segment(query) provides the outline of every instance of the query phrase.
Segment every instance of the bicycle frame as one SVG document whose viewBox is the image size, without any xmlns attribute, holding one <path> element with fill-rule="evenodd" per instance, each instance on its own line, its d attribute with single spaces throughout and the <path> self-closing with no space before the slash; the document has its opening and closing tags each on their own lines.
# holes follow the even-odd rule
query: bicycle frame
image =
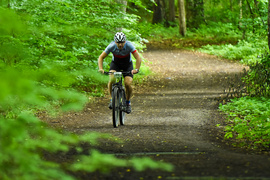
<svg viewBox="0 0 270 180">
<path fill-rule="evenodd" d="M 125 93 L 125 89 L 122 82 L 123 74 L 131 74 L 131 72 L 103 72 L 106 74 L 114 74 L 114 78 L 116 79 L 112 86 L 112 107 L 113 125 L 116 129 L 117 128 L 119 124 L 119 119 L 120 121 L 120 125 L 124 125 L 125 116 L 125 112 L 124 111 L 126 106 L 125 104 L 126 98 Z"/>
</svg>

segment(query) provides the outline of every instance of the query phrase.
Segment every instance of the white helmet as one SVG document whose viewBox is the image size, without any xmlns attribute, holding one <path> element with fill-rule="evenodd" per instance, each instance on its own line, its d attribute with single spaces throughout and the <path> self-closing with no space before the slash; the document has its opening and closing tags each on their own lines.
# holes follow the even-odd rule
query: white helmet
<svg viewBox="0 0 270 180">
<path fill-rule="evenodd" d="M 126 41 L 126 37 L 124 33 L 122 32 L 117 32 L 114 37 L 115 42 L 119 43 L 120 42 L 125 42 Z"/>
</svg>

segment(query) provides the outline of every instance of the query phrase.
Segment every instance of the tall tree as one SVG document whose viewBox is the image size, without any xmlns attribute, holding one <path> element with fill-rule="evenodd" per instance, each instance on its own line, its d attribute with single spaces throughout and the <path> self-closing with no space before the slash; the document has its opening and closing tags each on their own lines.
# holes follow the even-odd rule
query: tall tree
<svg viewBox="0 0 270 180">
<path fill-rule="evenodd" d="M 168 19 L 169 21 L 174 22 L 175 20 L 175 0 L 169 0 L 169 15 Z"/>
<path fill-rule="evenodd" d="M 187 35 L 186 34 L 186 20 L 185 11 L 185 7 L 184 0 L 180 0 L 178 1 L 179 3 L 179 33 L 183 36 Z"/>
<path fill-rule="evenodd" d="M 169 22 L 174 22 L 175 16 L 175 0 L 162 0 L 160 2 L 161 4 L 161 8 L 162 18 L 165 26 L 168 27 L 173 25 L 173 24 Z"/>
<path fill-rule="evenodd" d="M 241 21 L 243 17 L 243 13 L 242 4 L 242 0 L 239 1 L 239 6 L 240 10 L 239 17 L 240 21 L 239 22 L 239 27 L 243 26 L 242 25 Z"/>
<path fill-rule="evenodd" d="M 249 8 L 252 19 L 253 33 L 255 32 L 254 21 L 255 17 L 254 10 L 253 10 L 249 1 L 250 0 L 246 0 L 248 7 Z"/>
<path fill-rule="evenodd" d="M 163 16 L 161 0 L 155 0 L 156 5 L 155 3 L 153 6 L 153 17 L 152 22 L 153 24 L 160 23 L 163 21 Z"/>
<path fill-rule="evenodd" d="M 203 23 L 207 21 L 205 21 L 204 8 L 204 1 L 202 0 L 186 0 L 187 6 L 187 14 L 188 20 L 187 18 L 188 24 L 189 26 L 193 28 L 199 28 L 199 26 Z"/>
<path fill-rule="evenodd" d="M 204 1 L 202 0 L 198 0 L 194 1 L 195 16 L 196 23 L 197 25 L 197 27 L 198 29 L 199 25 L 203 23 L 204 22 L 205 22 L 204 7 Z"/>
</svg>

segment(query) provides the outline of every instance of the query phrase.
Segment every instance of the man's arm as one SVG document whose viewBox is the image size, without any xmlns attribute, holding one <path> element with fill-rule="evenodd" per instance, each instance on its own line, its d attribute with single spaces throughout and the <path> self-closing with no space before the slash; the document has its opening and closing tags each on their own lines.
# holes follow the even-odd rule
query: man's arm
<svg viewBox="0 0 270 180">
<path fill-rule="evenodd" d="M 105 52 L 104 52 L 99 56 L 98 61 L 99 72 L 104 73 L 103 66 L 103 60 L 109 55 Z"/>
<path fill-rule="evenodd" d="M 136 62 L 136 68 L 138 71 L 134 70 L 133 69 L 132 74 L 134 74 L 138 73 L 139 70 L 141 65 L 141 61 L 142 61 L 140 56 L 138 52 L 137 51 L 133 53 L 134 58 L 135 56 Z"/>
</svg>

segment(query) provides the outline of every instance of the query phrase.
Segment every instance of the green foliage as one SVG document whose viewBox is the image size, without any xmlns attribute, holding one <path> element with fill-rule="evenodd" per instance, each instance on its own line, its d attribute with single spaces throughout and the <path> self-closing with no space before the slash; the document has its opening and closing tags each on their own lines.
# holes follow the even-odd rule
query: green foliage
<svg viewBox="0 0 270 180">
<path fill-rule="evenodd" d="M 160 169 L 161 166 L 162 168 L 162 169 L 169 172 L 173 171 L 174 167 L 171 164 L 165 163 L 161 161 L 157 162 L 158 161 L 153 161 L 153 160 L 147 157 L 143 157 L 145 158 L 132 158 L 128 163 L 132 165 L 136 171 L 144 171 L 144 170 L 149 168 L 150 169 Z"/>
<path fill-rule="evenodd" d="M 164 44 L 165 47 L 170 48 L 168 47 L 177 48 L 186 48 L 184 49 L 190 48 L 194 49 L 195 48 L 199 48 L 203 46 L 208 45 L 208 46 L 204 47 L 204 51 L 208 53 L 214 53 L 211 50 L 219 47 L 220 44 L 225 44 L 230 43 L 235 44 L 241 37 L 241 32 L 231 23 L 224 24 L 222 23 L 218 23 L 212 22 L 207 25 L 202 25 L 197 29 L 193 28 L 188 30 L 185 39 L 179 35 L 179 26 L 166 28 L 161 25 L 162 24 L 157 24 L 153 25 L 145 22 L 141 22 L 138 26 L 139 31 L 141 32 L 143 37 L 151 41 L 151 43 Z M 219 52 L 219 49 L 214 52 L 217 53 Z M 216 44 L 218 46 L 210 46 Z M 209 51 L 205 50 L 205 49 L 209 48 Z"/>
<path fill-rule="evenodd" d="M 104 173 L 109 173 L 110 171 L 116 167 L 127 167 L 127 161 L 125 160 L 119 159 L 114 156 L 115 155 L 107 154 L 103 154 L 101 153 L 96 150 L 93 150 L 89 153 L 91 153 L 91 157 L 90 158 L 87 156 L 82 156 L 77 160 L 83 163 L 79 164 L 74 164 L 69 168 L 74 171 L 79 171 L 94 172 L 98 170 L 102 170 L 100 171 Z"/>
<path fill-rule="evenodd" d="M 107 154 L 102 154 L 95 150 L 93 150 L 89 153 L 91 153 L 91 157 L 85 156 L 81 156 L 78 161 L 82 162 L 82 164 L 75 164 L 70 167 L 71 170 L 75 171 L 79 171 L 94 172 L 98 170 L 100 170 L 104 173 L 108 173 L 113 169 L 117 167 L 133 167 L 137 171 L 143 171 L 146 169 L 160 169 L 164 170 L 169 171 L 169 172 L 173 170 L 173 166 L 170 164 L 162 162 L 158 162 L 154 161 L 151 159 L 146 157 L 144 158 L 135 158 L 135 157 L 129 160 L 119 159 L 114 156 L 115 155 Z"/>
<path fill-rule="evenodd" d="M 220 31 L 220 34 L 234 33 L 234 35 L 238 42 L 237 44 L 230 42 L 230 39 L 224 38 L 227 43 L 221 46 L 217 45 L 212 46 L 208 45 L 199 50 L 216 55 L 221 56 L 228 59 L 236 60 L 240 60 L 244 63 L 248 65 L 256 64 L 258 60 L 257 56 L 262 54 L 268 49 L 267 44 L 267 15 L 268 17 L 267 6 L 268 4 L 266 0 L 257 1 L 257 3 L 255 6 L 254 1 L 243 1 L 243 18 L 239 20 L 238 16 L 240 10 L 238 4 L 234 4 L 237 2 L 226 1 L 207 2 L 208 7 L 215 6 L 215 8 L 210 8 L 208 13 L 207 8 L 205 13 L 210 15 L 210 17 L 213 17 L 212 21 L 219 21 L 226 25 L 228 22 L 232 25 L 230 29 L 226 28 L 224 30 L 226 31 Z M 225 19 L 226 24 L 225 22 L 221 19 Z M 212 35 L 212 32 L 208 33 Z M 230 15 L 230 17 L 227 16 Z"/>
<path fill-rule="evenodd" d="M 148 39 L 153 40 L 159 41 L 165 39 L 170 39 L 179 38 L 180 36 L 177 27 L 169 27 L 167 28 L 163 26 L 160 24 L 152 24 L 145 22 L 141 22 L 138 26 L 138 30 L 142 35 L 144 37 Z"/>
<path fill-rule="evenodd" d="M 247 89 L 247 93 L 251 96 L 256 96 L 256 97 L 260 96 L 265 97 L 270 97 L 270 62 L 270 58 L 269 54 L 264 54 L 266 55 L 262 55 L 261 59 L 255 64 L 250 65 L 250 69 L 249 69 L 248 73 L 244 79 Z"/>
<path fill-rule="evenodd" d="M 147 39 L 145 42 L 149 42 L 147 40 L 151 41 L 157 41 L 161 42 L 168 39 L 173 41 L 176 40 L 186 40 L 179 34 L 179 30 L 178 21 L 175 26 L 165 27 L 161 24 L 152 24 L 147 21 L 141 21 L 136 27 L 137 29 L 141 34 L 143 38 Z M 195 30 L 197 29 L 189 29 L 189 31 L 187 31 L 187 35 L 186 39 L 191 39 L 193 40 L 201 36 L 199 33 L 201 29 Z M 215 27 L 209 26 L 203 26 L 206 27 L 210 30 L 214 28 Z M 210 36 L 212 35 L 210 34 L 209 34 Z"/>
<path fill-rule="evenodd" d="M 102 95 L 100 88 L 107 83 L 108 78 L 97 73 L 97 58 L 111 40 L 117 28 L 123 27 L 125 32 L 136 41 L 140 41 L 140 36 L 136 31 L 130 30 L 137 22 L 137 16 L 122 14 L 119 10 L 120 6 L 113 1 L 109 2 L 104 0 L 94 1 L 80 0 L 75 2 L 67 0 L 62 1 L 54 0 L 20 0 L 16 1 L 1 1 L 0 6 L 0 90 L 0 174 L 2 180 L 17 179 L 75 179 L 64 171 L 61 165 L 47 160 L 42 156 L 44 152 L 52 153 L 67 152 L 74 146 L 78 154 L 82 152 L 80 146 L 81 142 L 95 144 L 97 139 L 110 137 L 111 136 L 96 133 L 81 135 L 59 132 L 49 127 L 35 116 L 36 112 L 43 111 L 49 112 L 51 116 L 61 111 L 75 111 L 82 110 L 88 101 L 87 96 L 80 91 L 91 92 L 95 95 Z M 70 170 L 75 172 L 78 167 L 88 172 L 88 162 L 96 162 L 91 167 L 95 171 L 107 172 L 109 168 L 105 158 L 109 156 L 111 161 L 119 161 L 128 166 L 133 166 L 137 164 L 128 164 L 126 160 L 119 160 L 113 156 L 102 155 L 92 149 L 92 154 L 79 161 L 69 162 Z M 168 165 L 163 162 L 159 167 L 166 170 Z M 153 167 L 154 162 L 148 163 L 149 167 Z M 115 162 L 108 165 L 115 166 Z"/>
<path fill-rule="evenodd" d="M 228 118 L 228 122 L 226 128 L 226 133 L 225 138 L 232 138 L 234 137 L 239 140 L 240 145 L 248 146 L 254 148 L 269 148 L 270 142 L 270 99 L 261 97 L 256 98 L 246 97 L 242 97 L 244 98 L 236 99 L 232 100 L 232 102 L 225 105 L 220 105 L 220 110 L 226 114 Z"/>
<path fill-rule="evenodd" d="M 67 71 L 70 79 L 74 79 L 71 87 L 84 91 L 91 92 L 95 95 L 102 95 L 101 91 L 99 87 L 106 82 L 97 80 L 100 76 L 92 74 L 92 72 L 97 70 L 97 58 L 105 48 L 113 39 L 115 32 L 121 27 L 130 39 L 136 43 L 138 49 L 145 47 L 138 43 L 141 39 L 137 31 L 132 30 L 132 27 L 136 25 L 138 17 L 134 15 L 124 14 L 120 10 L 121 6 L 112 0 L 109 4 L 106 0 L 100 1 L 92 1 L 82 0 L 74 2 L 68 1 L 42 1 L 39 0 L 35 1 L 18 1 L 14 4 L 10 4 L 12 9 L 16 10 L 19 15 L 9 10 L 9 12 L 15 14 L 14 19 L 21 19 L 20 23 L 15 23 L 7 18 L 14 17 L 5 12 L 4 18 L 11 22 L 11 26 L 4 25 L 5 29 L 12 28 L 12 32 L 16 32 L 16 29 L 27 29 L 27 36 L 16 37 L 12 34 L 2 37 L 6 43 L 0 44 L 1 48 L 0 56 L 5 63 L 14 64 L 17 66 L 29 66 L 38 68 L 49 67 L 57 71 Z M 52 85 L 61 87 L 61 84 L 50 81 L 41 81 L 46 85 Z M 27 28 L 21 28 L 20 24 L 27 25 Z M 28 54 L 28 58 L 22 58 L 23 54 Z M 109 62 L 104 62 L 106 67 L 109 65 Z M 17 26 L 11 27 L 12 24 L 19 24 Z M 91 73 L 85 73 L 88 71 L 92 69 Z M 18 62 L 24 60 L 23 64 Z M 16 44 L 16 48 L 14 48 L 13 44 Z M 16 56 L 17 58 L 11 57 Z"/>
<path fill-rule="evenodd" d="M 190 29 L 190 32 L 188 33 L 188 37 L 196 37 L 196 39 L 212 39 L 213 42 L 220 42 L 225 41 L 227 42 L 234 41 L 237 39 L 241 38 L 241 34 L 237 27 L 231 23 L 212 22 L 210 22 L 206 25 L 202 24 L 198 29 Z"/>
<path fill-rule="evenodd" d="M 257 56 L 265 51 L 267 46 L 266 41 L 262 41 L 255 44 L 244 40 L 239 40 L 238 44 L 234 45 L 230 44 L 218 45 L 208 45 L 201 48 L 200 51 L 203 52 L 221 57 L 228 59 L 235 60 L 240 60 L 244 63 L 249 65 L 254 64 L 258 60 Z"/>
<path fill-rule="evenodd" d="M 60 107 L 64 110 L 72 110 L 70 109 L 79 110 L 83 109 L 83 105 L 87 102 L 87 98 L 81 94 L 80 94 L 75 91 L 57 90 L 53 88 L 49 87 L 45 87 L 41 84 L 37 84 L 36 79 L 39 79 L 40 74 L 36 72 L 31 72 L 31 74 L 25 74 L 15 69 L 6 67 L 5 71 L 0 72 L 1 77 L 3 78 L 0 83 L 0 88 L 3 89 L 0 93 L 0 109 L 3 115 L 9 118 L 16 118 L 20 113 L 25 111 L 27 112 L 31 110 L 34 114 L 36 110 L 52 110 L 56 107 Z M 66 77 L 59 72 L 57 73 L 61 77 Z"/>
<path fill-rule="evenodd" d="M 19 177 L 22 179 L 27 179 L 48 178 L 53 179 L 58 178 L 69 179 L 73 179 L 65 174 L 64 173 L 57 164 L 50 162 L 45 161 L 40 154 L 38 150 L 40 148 L 45 149 L 52 152 L 59 150 L 67 151 L 68 147 L 64 143 L 75 141 L 78 141 L 70 136 L 63 136 L 49 129 L 37 119 L 29 114 L 22 114 L 16 119 L 11 119 L 1 118 L 0 121 L 1 153 L 0 157 L 1 177 L 3 179 L 16 179 Z"/>
<path fill-rule="evenodd" d="M 262 37 L 261 34 L 257 34 L 247 33 L 249 37 L 244 40 L 241 40 L 241 32 L 238 30 L 234 30 L 238 28 L 231 25 L 233 24 L 227 24 L 227 26 L 220 23 L 218 23 L 215 28 L 209 28 L 210 31 L 200 30 L 197 34 L 201 34 L 202 37 L 208 38 L 212 38 L 216 40 L 219 39 L 218 42 L 226 42 L 224 43 L 216 45 L 206 45 L 199 49 L 199 51 L 219 56 L 227 59 L 236 60 L 241 60 L 242 63 L 249 65 L 255 64 L 258 60 L 257 56 L 263 54 L 267 49 L 267 39 L 265 35 L 266 30 Z M 238 42 L 237 44 L 232 42 Z"/>
<path fill-rule="evenodd" d="M 239 21 L 239 13 L 240 9 L 239 6 L 239 2 L 233 1 L 235 2 L 225 1 L 206 1 L 204 2 L 206 21 L 207 19 L 207 23 L 212 21 L 216 22 L 229 23 L 233 23 L 235 26 Z"/>
</svg>

